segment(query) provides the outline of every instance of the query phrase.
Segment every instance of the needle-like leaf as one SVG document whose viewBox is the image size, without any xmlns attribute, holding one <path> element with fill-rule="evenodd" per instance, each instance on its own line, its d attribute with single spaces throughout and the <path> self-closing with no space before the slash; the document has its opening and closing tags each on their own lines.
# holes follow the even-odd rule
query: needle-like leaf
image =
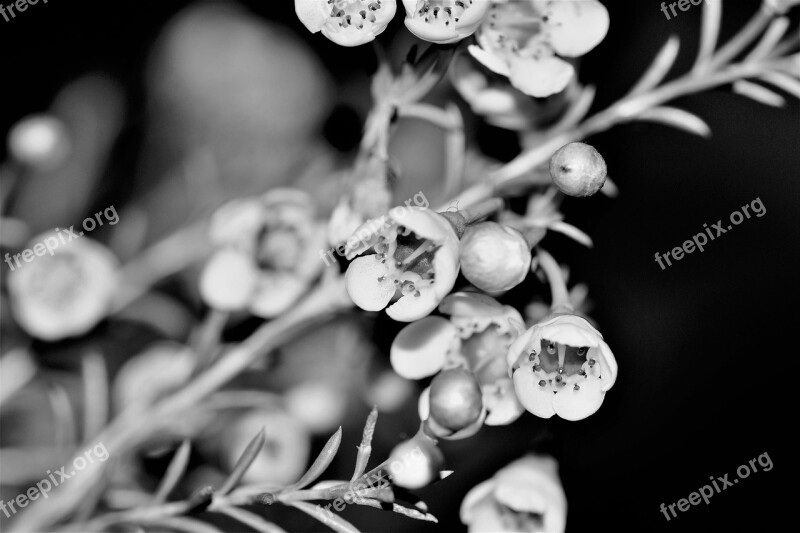
<svg viewBox="0 0 800 533">
<path fill-rule="evenodd" d="M 98 352 L 89 352 L 82 358 L 81 362 L 84 396 L 84 418 L 83 422 L 84 438 L 89 439 L 98 433 L 107 422 L 109 406 L 108 375 L 104 357 Z"/>
<path fill-rule="evenodd" d="M 705 2 L 703 7 L 701 37 L 698 55 L 692 70 L 698 73 L 706 69 L 711 62 L 716 47 L 721 26 L 722 8 L 722 2 Z"/>
<path fill-rule="evenodd" d="M 665 77 L 673 65 L 680 49 L 680 40 L 676 35 L 672 35 L 661 49 L 652 64 L 628 94 L 629 97 L 643 93 L 657 86 Z"/>
<path fill-rule="evenodd" d="M 261 451 L 265 441 L 265 433 L 263 427 L 254 438 L 250 442 L 238 460 L 233 470 L 217 493 L 221 495 L 225 495 L 231 492 L 236 486 L 242 478 L 245 473 Z"/>
<path fill-rule="evenodd" d="M 222 513 L 261 533 L 285 533 L 285 530 L 275 524 L 264 519 L 256 514 L 246 510 L 235 507 L 225 507 L 217 510 Z"/>
<path fill-rule="evenodd" d="M 368 416 L 363 432 L 361 443 L 358 448 L 356 464 L 354 473 L 351 479 L 351 483 L 355 482 L 361 475 L 365 472 L 372 449 L 371 444 L 377 420 L 378 414 L 377 406 L 373 406 L 372 410 Z"/>
<path fill-rule="evenodd" d="M 733 84 L 733 91 L 736 93 L 768 106 L 777 107 L 782 107 L 786 105 L 786 101 L 784 97 L 760 85 L 744 80 L 739 80 Z"/>
<path fill-rule="evenodd" d="M 339 446 L 341 442 L 342 430 L 341 425 L 333 436 L 329 440 L 311 466 L 297 482 L 285 488 L 280 492 L 284 493 L 303 488 L 314 481 L 325 471 L 332 461 L 338 451 Z"/>
<path fill-rule="evenodd" d="M 704 121 L 695 115 L 687 111 L 677 108 L 666 106 L 662 106 L 643 111 L 639 114 L 637 118 L 639 120 L 659 123 L 679 129 L 707 138 L 711 136 L 711 129 Z"/>
<path fill-rule="evenodd" d="M 322 508 L 321 506 L 300 501 L 287 502 L 289 505 L 293 506 L 315 518 L 338 533 L 360 533 L 358 529 L 354 527 L 351 523 L 328 510 Z"/>
<path fill-rule="evenodd" d="M 181 444 L 170 463 L 165 474 L 160 483 L 152 502 L 155 505 L 165 502 L 170 493 L 175 487 L 180 480 L 184 473 L 189 460 L 191 448 L 191 444 L 190 440 L 186 439 Z"/>
</svg>

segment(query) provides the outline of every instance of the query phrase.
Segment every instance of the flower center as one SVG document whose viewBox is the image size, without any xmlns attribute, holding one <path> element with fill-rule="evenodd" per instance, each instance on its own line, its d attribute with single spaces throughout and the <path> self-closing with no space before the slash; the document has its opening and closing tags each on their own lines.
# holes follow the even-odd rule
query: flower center
<svg viewBox="0 0 800 533">
<path fill-rule="evenodd" d="M 426 23 L 444 26 L 448 26 L 452 23 L 457 23 L 467 10 L 471 7 L 475 0 L 418 0 L 416 10 L 416 17 L 423 19 Z"/>
<path fill-rule="evenodd" d="M 540 53 L 541 44 L 540 43 L 548 17 L 535 8 L 532 2 L 523 1 L 519 2 L 496 3 L 492 4 L 488 21 L 489 29 L 497 46 L 517 54 L 522 48 L 536 56 Z"/>
<path fill-rule="evenodd" d="M 595 359 L 590 357 L 590 347 L 574 347 L 541 338 L 539 351 L 533 350 L 529 355 L 529 361 L 533 363 L 532 371 L 540 379 L 538 383 L 540 387 L 548 389 L 555 393 L 568 384 L 579 390 L 581 380 L 591 375 L 599 378 L 599 368 Z"/>
<path fill-rule="evenodd" d="M 394 281 L 401 297 L 411 294 L 418 298 L 421 294 L 419 290 L 425 290 L 431 287 L 435 282 L 435 277 L 433 261 L 436 251 L 439 247 L 432 241 L 419 237 L 410 230 L 401 226 L 396 229 L 396 237 L 394 242 L 384 234 L 380 236 L 378 242 L 374 247 L 377 253 L 376 258 L 387 265 L 387 274 L 377 281 L 382 282 L 387 276 Z"/>
<path fill-rule="evenodd" d="M 375 23 L 377 19 L 375 12 L 383 9 L 382 0 L 328 0 L 331 10 L 330 16 L 333 20 L 333 24 L 343 28 L 348 28 L 353 27 L 359 30 L 364 28 L 365 23 Z"/>
<path fill-rule="evenodd" d="M 260 269 L 270 269 L 288 271 L 295 269 L 297 265 L 297 261 L 300 251 L 300 240 L 294 229 L 287 227 L 278 227 L 273 229 L 267 228 L 262 229 L 258 242 L 256 261 Z"/>
<path fill-rule="evenodd" d="M 469 338 L 462 341 L 462 352 L 473 371 L 495 359 L 499 359 L 503 361 L 507 351 L 510 339 L 509 334 L 499 333 L 497 325 L 491 325 L 483 331 L 472 335 Z"/>
</svg>

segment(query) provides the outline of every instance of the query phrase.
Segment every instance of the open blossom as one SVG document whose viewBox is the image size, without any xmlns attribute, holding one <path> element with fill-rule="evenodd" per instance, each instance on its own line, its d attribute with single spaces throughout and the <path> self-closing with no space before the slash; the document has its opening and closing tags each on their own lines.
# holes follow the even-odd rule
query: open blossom
<svg viewBox="0 0 800 533">
<path fill-rule="evenodd" d="M 456 42 L 473 34 L 486 17 L 490 4 L 489 0 L 402 0 L 407 13 L 405 21 L 406 27 L 418 37 L 424 40 L 441 44 Z"/>
<path fill-rule="evenodd" d="M 554 414 L 568 420 L 579 420 L 587 417 L 597 411 L 603 402 L 605 394 L 613 385 L 616 379 L 618 367 L 613 354 L 599 332 L 585 319 L 572 314 L 555 314 L 548 319 L 530 328 L 510 346 L 507 356 L 507 363 L 512 376 L 517 396 L 525 408 L 536 416 L 550 419 Z"/>
<path fill-rule="evenodd" d="M 295 11 L 301 22 L 313 33 L 321 32 L 325 37 L 342 46 L 358 46 L 374 40 L 376 36 L 383 32 L 396 13 L 396 0 L 295 0 Z"/>
<path fill-rule="evenodd" d="M 348 259 L 374 248 L 375 254 L 356 258 L 349 266 L 346 275 L 346 288 L 353 302 L 362 309 L 369 311 L 379 311 L 386 308 L 387 314 L 395 320 L 406 322 L 417 320 L 429 314 L 453 288 L 459 269 L 459 240 L 450 223 L 442 216 L 428 209 L 413 207 L 394 207 L 387 216 L 368 221 L 359 228 L 346 244 L 346 255 Z"/>
<path fill-rule="evenodd" d="M 321 264 L 316 255 L 324 243 L 324 231 L 315 218 L 311 200 L 306 193 L 293 189 L 273 189 L 261 197 L 234 200 L 220 207 L 213 216 L 210 225 L 210 240 L 219 248 L 206 265 L 200 280 L 200 290 L 207 304 L 217 309 L 231 311 L 246 309 L 263 318 L 271 318 L 285 311 L 302 296 L 321 270 Z"/>
<path fill-rule="evenodd" d="M 571 58 L 582 56 L 600 43 L 607 33 L 609 25 L 609 16 L 605 7 L 596 0 L 571 1 L 565 0 L 493 0 L 487 20 L 476 33 L 478 45 L 470 45 L 469 52 L 480 62 L 495 73 L 508 77 L 514 86 L 529 96 L 546 97 L 562 91 L 574 75 L 572 64 L 556 56 Z"/>
<path fill-rule="evenodd" d="M 52 255 L 45 254 L 9 273 L 8 287 L 13 313 L 20 326 L 33 336 L 48 341 L 54 341 L 86 333 L 104 318 L 109 309 L 114 292 L 118 289 L 118 262 L 115 256 L 103 245 L 85 236 L 58 247 L 58 235 L 54 232 L 40 235 L 32 240 L 37 244 L 31 248 L 38 251 L 43 244 L 55 240 L 57 246 L 52 249 Z"/>
<path fill-rule="evenodd" d="M 482 394 L 483 405 L 488 412 L 485 423 L 489 425 L 502 425 L 511 423 L 519 417 L 523 409 L 516 396 L 512 382 L 508 375 L 505 359 L 509 346 L 525 330 L 523 319 L 513 307 L 502 305 L 489 296 L 477 293 L 454 293 L 443 300 L 439 308 L 441 312 L 450 316 L 449 320 L 442 317 L 427 317 L 405 327 L 397 336 L 392 345 L 390 355 L 392 366 L 398 374 L 409 379 L 419 379 L 433 375 L 445 368 L 465 368 L 474 374 Z M 420 397 L 420 412 L 423 419 L 427 418 L 429 397 L 427 389 Z"/>
<path fill-rule="evenodd" d="M 556 533 L 565 531 L 567 505 L 566 498 L 557 473 L 557 462 L 550 457 L 529 455 L 513 462 L 497 472 L 492 478 L 477 485 L 468 492 L 461 505 L 460 514 L 461 521 L 468 526 L 469 532 L 506 532 L 533 533 L 537 532 Z"/>
</svg>

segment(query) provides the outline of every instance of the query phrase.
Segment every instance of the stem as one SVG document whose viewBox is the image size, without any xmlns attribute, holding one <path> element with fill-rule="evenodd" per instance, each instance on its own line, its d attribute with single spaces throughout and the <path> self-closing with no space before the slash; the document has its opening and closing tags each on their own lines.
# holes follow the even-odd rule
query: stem
<svg viewBox="0 0 800 533">
<path fill-rule="evenodd" d="M 487 199 L 479 203 L 473 205 L 461 211 L 461 213 L 465 220 L 465 224 L 471 224 L 483 219 L 500 210 L 505 206 L 505 201 L 501 198 L 496 198 Z"/>
<path fill-rule="evenodd" d="M 121 414 L 89 444 L 103 443 L 112 455 L 121 455 L 134 448 L 212 392 L 218 389 L 244 370 L 259 357 L 272 350 L 287 340 L 301 328 L 320 321 L 349 304 L 343 289 L 343 278 L 333 273 L 329 279 L 325 280 L 304 300 L 287 313 L 263 325 L 248 338 L 225 355 L 216 363 L 186 386 L 158 403 L 150 411 Z M 93 470 L 85 470 L 71 481 L 70 490 L 52 494 L 42 506 L 39 501 L 31 507 L 36 511 L 26 510 L 12 525 L 12 531 L 43 531 L 68 515 L 101 477 L 105 463 L 101 463 Z"/>
<path fill-rule="evenodd" d="M 537 253 L 538 262 L 548 279 L 550 285 L 552 298 L 551 309 L 555 312 L 574 312 L 570 303 L 568 290 L 560 267 L 554 258 L 542 248 L 538 248 Z"/>
<path fill-rule="evenodd" d="M 775 15 L 763 2 L 758 11 L 738 34 L 724 45 L 717 53 L 715 57 L 710 61 L 709 66 L 712 70 L 725 65 L 751 43 L 767 26 Z"/>
</svg>

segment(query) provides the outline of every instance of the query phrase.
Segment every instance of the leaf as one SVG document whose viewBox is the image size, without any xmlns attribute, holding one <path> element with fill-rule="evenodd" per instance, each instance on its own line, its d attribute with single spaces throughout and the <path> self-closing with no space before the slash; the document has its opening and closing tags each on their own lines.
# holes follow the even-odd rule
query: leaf
<svg viewBox="0 0 800 533">
<path fill-rule="evenodd" d="M 396 503 L 393 506 L 393 512 L 418 520 L 429 521 L 429 522 L 438 523 L 438 519 L 433 515 L 429 513 L 425 512 L 424 513 L 417 510 L 405 507 Z"/>
<path fill-rule="evenodd" d="M 197 519 L 186 517 L 175 517 L 166 517 L 153 521 L 146 522 L 146 524 L 164 526 L 171 529 L 183 532 L 192 533 L 224 533 L 214 525 Z"/>
<path fill-rule="evenodd" d="M 744 59 L 743 63 L 756 63 L 768 57 L 783 36 L 786 32 L 790 25 L 790 21 L 788 17 L 779 17 L 772 21 L 759 42 Z"/>
<path fill-rule="evenodd" d="M 351 483 L 355 482 L 361 475 L 365 472 L 372 449 L 371 444 L 377 420 L 378 414 L 377 406 L 373 406 L 372 410 L 368 416 L 363 432 L 361 444 L 359 445 L 355 469 L 354 473 L 351 479 Z"/>
<path fill-rule="evenodd" d="M 323 509 L 321 506 L 300 501 L 292 501 L 287 503 L 308 514 L 318 520 L 338 533 L 360 533 L 358 529 L 354 527 L 351 523 L 339 516 L 333 513 L 329 510 Z"/>
<path fill-rule="evenodd" d="M 295 483 L 283 489 L 282 493 L 305 487 L 314 481 L 325 471 L 332 461 L 338 451 L 339 446 L 341 442 L 342 430 L 341 425 L 329 440 L 311 466 L 301 478 Z"/>
<path fill-rule="evenodd" d="M 252 512 L 234 507 L 226 507 L 216 510 L 219 512 L 228 516 L 261 533 L 285 533 L 285 530 L 273 523 L 268 521 Z"/>
<path fill-rule="evenodd" d="M 711 136 L 711 129 L 704 121 L 695 115 L 687 111 L 678 108 L 662 106 L 643 111 L 637 116 L 637 120 L 655 122 L 679 129 L 707 138 Z"/>
<path fill-rule="evenodd" d="M 786 105 L 786 100 L 780 95 L 764 87 L 745 80 L 739 80 L 733 84 L 733 91 L 738 94 L 749 98 L 757 102 L 774 107 L 782 107 Z"/>
<path fill-rule="evenodd" d="M 165 502 L 169 494 L 175 487 L 185 472 L 189 460 L 191 448 L 191 441 L 187 438 L 181 444 L 170 463 L 164 476 L 161 481 L 151 504 L 156 505 Z"/>
<path fill-rule="evenodd" d="M 800 99 L 800 80 L 794 78 L 781 72 L 769 72 L 760 76 L 760 79 L 783 90 L 797 98 Z"/>
<path fill-rule="evenodd" d="M 706 1 L 703 7 L 701 36 L 698 54 L 692 72 L 701 72 L 707 69 L 711 62 L 717 43 L 721 25 L 722 11 L 722 2 Z"/>
<path fill-rule="evenodd" d="M 589 248 L 593 248 L 593 240 L 585 233 L 583 231 L 572 225 L 561 221 L 554 221 L 548 225 L 548 229 L 562 234 L 567 236 Z"/>
<path fill-rule="evenodd" d="M 661 49 L 653 62 L 645 73 L 631 90 L 628 95 L 628 97 L 643 93 L 658 85 L 665 77 L 673 65 L 677 57 L 680 46 L 680 41 L 677 35 L 672 35 Z"/>
<path fill-rule="evenodd" d="M 82 358 L 81 363 L 82 378 L 84 387 L 84 438 L 88 439 L 99 433 L 108 420 L 109 401 L 108 380 L 108 373 L 104 358 L 99 352 L 89 352 Z"/>
<path fill-rule="evenodd" d="M 262 450 L 265 440 L 265 432 L 263 427 L 254 438 L 250 442 L 241 456 L 238 460 L 232 472 L 219 490 L 219 494 L 226 495 L 234 489 L 250 466 Z"/>
</svg>

